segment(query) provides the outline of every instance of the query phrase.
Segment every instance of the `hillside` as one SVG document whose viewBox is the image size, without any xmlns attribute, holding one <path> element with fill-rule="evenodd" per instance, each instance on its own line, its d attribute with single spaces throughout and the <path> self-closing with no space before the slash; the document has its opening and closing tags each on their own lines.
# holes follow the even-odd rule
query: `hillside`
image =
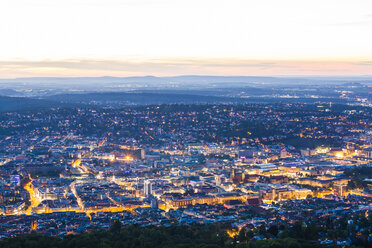
<svg viewBox="0 0 372 248">
<path fill-rule="evenodd" d="M 163 91 L 162 93 L 146 92 L 131 92 L 133 93 L 119 92 L 89 93 L 83 94 L 63 94 L 45 97 L 44 99 L 49 100 L 58 101 L 62 103 L 79 104 L 85 104 L 101 106 L 119 107 L 123 106 L 134 105 L 166 104 L 226 104 L 259 103 L 286 102 L 291 103 L 297 102 L 304 103 L 326 102 L 333 101 L 333 103 L 342 103 L 341 99 L 329 98 L 285 98 L 263 97 L 252 97 L 246 98 L 203 95 L 198 91 L 192 94 L 191 91 L 187 91 L 187 94 L 181 93 L 167 92 Z"/>
<path fill-rule="evenodd" d="M 98 93 L 76 94 L 63 94 L 47 97 L 43 99 L 50 100 L 59 101 L 63 103 L 81 103 L 85 104 L 108 105 L 116 105 L 114 104 L 123 105 L 160 104 L 182 103 L 185 104 L 219 103 L 237 103 L 246 102 L 242 99 L 238 98 L 223 97 L 188 94 L 160 93 L 136 93 L 114 92 L 107 93 Z"/>
<path fill-rule="evenodd" d="M 15 111 L 23 111 L 28 110 L 43 109 L 59 107 L 65 107 L 72 106 L 69 104 L 61 103 L 49 100 L 37 99 L 22 97 L 14 97 L 0 96 L 0 112 Z"/>
</svg>

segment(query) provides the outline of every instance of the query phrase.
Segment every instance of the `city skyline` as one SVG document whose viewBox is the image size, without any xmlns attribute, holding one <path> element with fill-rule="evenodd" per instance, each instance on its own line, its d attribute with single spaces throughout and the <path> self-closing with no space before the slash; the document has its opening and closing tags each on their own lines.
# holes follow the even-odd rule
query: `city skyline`
<svg viewBox="0 0 372 248">
<path fill-rule="evenodd" d="M 1 0 L 0 8 L 0 248 L 131 248 L 268 248 L 371 248 L 372 242 L 372 0 L 364 0 L 137 0 Z"/>
</svg>

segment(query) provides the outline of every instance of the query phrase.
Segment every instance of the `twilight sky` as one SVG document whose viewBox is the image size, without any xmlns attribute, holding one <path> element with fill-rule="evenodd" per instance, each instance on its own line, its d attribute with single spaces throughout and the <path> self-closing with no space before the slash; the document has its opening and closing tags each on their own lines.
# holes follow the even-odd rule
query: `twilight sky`
<svg viewBox="0 0 372 248">
<path fill-rule="evenodd" d="M 0 0 L 0 78 L 39 76 L 87 76 L 182 75 L 189 74 L 212 75 L 372 75 L 372 0 L 191 0 L 19 0 Z"/>
</svg>

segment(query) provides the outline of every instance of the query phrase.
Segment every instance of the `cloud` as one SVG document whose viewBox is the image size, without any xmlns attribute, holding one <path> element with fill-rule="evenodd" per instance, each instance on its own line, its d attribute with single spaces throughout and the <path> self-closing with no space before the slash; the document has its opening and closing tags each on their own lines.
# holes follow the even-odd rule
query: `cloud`
<svg viewBox="0 0 372 248">
<path fill-rule="evenodd" d="M 313 75 L 356 75 L 369 74 L 370 66 L 372 65 L 372 61 L 317 61 L 303 60 L 299 61 L 291 60 L 254 60 L 230 58 L 216 58 L 212 59 L 194 58 L 156 58 L 144 60 L 137 59 L 129 60 L 109 60 L 85 59 L 63 60 L 51 60 L 29 61 L 22 60 L 4 61 L 0 61 L 0 78 L 16 77 L 63 76 L 140 76 L 145 75 L 166 76 L 191 74 L 208 75 Z"/>
<path fill-rule="evenodd" d="M 357 65 L 366 66 L 372 66 L 372 61 L 362 61 L 364 62 L 360 62 L 356 63 Z"/>
<path fill-rule="evenodd" d="M 243 60 L 227 59 L 206 60 L 200 59 L 188 59 L 155 59 L 143 61 L 132 61 L 110 60 L 91 60 L 87 59 L 75 60 L 63 60 L 59 61 L 53 60 L 31 61 L 0 61 L 0 71 L 46 71 L 55 70 L 90 71 L 124 72 L 136 72 L 141 73 L 151 72 L 153 73 L 167 71 L 170 73 L 173 71 L 180 71 L 182 74 L 182 70 L 188 71 L 190 70 L 214 68 L 254 68 L 269 69 L 279 65 L 273 62 L 247 61 Z"/>
</svg>

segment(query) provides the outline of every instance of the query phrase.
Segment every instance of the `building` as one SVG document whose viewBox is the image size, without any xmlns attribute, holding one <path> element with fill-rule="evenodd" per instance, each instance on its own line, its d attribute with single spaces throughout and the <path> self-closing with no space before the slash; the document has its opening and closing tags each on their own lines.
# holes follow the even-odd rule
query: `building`
<svg viewBox="0 0 372 248">
<path fill-rule="evenodd" d="M 290 157 L 290 153 L 287 152 L 286 149 L 282 149 L 280 152 L 280 158 L 283 158 L 281 159 L 286 158 Z"/>
<path fill-rule="evenodd" d="M 144 185 L 144 193 L 145 197 L 147 197 L 151 195 L 152 195 L 152 185 L 151 181 L 147 180 L 145 180 Z"/>
</svg>

